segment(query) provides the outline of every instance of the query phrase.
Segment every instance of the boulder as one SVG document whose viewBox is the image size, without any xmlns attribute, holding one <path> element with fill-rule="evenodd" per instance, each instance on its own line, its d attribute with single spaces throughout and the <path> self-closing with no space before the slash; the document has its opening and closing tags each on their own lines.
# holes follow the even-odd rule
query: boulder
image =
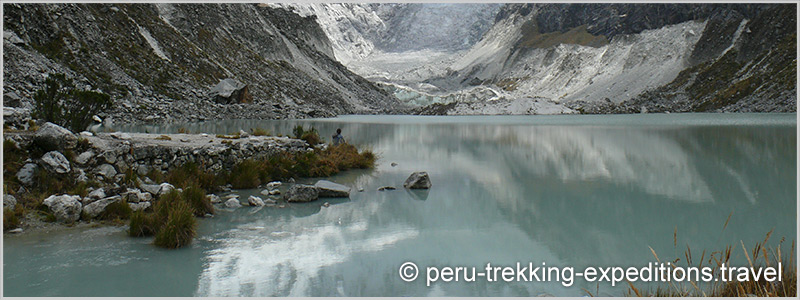
<svg viewBox="0 0 800 300">
<path fill-rule="evenodd" d="M 80 165 L 86 165 L 91 159 L 95 154 L 93 151 L 89 150 L 80 154 L 75 160 L 76 163 Z"/>
<path fill-rule="evenodd" d="M 230 198 L 232 199 L 228 199 L 225 203 L 225 207 L 232 208 L 236 208 L 241 207 L 241 205 L 238 199 L 239 198 Z"/>
<path fill-rule="evenodd" d="M 104 188 L 98 188 L 89 193 L 88 194 L 83 200 L 83 205 L 86 205 L 93 202 L 103 198 L 106 198 L 106 194 Z"/>
<path fill-rule="evenodd" d="M 33 163 L 27 163 L 20 169 L 16 175 L 19 181 L 24 184 L 29 186 L 33 184 L 33 181 L 34 173 L 36 169 L 37 165 Z"/>
<path fill-rule="evenodd" d="M 76 222 L 80 217 L 82 209 L 82 205 L 80 201 L 80 196 L 74 195 L 68 195 L 52 195 L 44 200 L 43 204 L 49 208 L 56 218 L 57 221 L 68 223 Z"/>
<path fill-rule="evenodd" d="M 43 166 L 47 171 L 60 174 L 64 174 L 71 171 L 70 163 L 64 155 L 57 151 L 50 151 L 45 154 L 41 157 L 41 161 Z"/>
<path fill-rule="evenodd" d="M 129 203 L 133 203 L 146 202 L 152 200 L 152 196 L 151 194 L 147 192 L 143 192 L 138 189 L 129 189 L 123 194 L 123 198 Z"/>
<path fill-rule="evenodd" d="M 267 190 L 274 190 L 278 189 L 281 185 L 282 183 L 279 181 L 272 181 L 274 182 L 269 182 L 267 185 Z"/>
<path fill-rule="evenodd" d="M 248 197 L 248 204 L 251 206 L 263 206 L 265 205 L 264 201 L 259 197 L 255 196 L 253 196 L 252 195 Z"/>
<path fill-rule="evenodd" d="M 138 203 L 128 203 L 129 207 L 134 211 L 138 211 L 147 209 L 148 208 L 152 205 L 151 202 L 140 202 Z"/>
<path fill-rule="evenodd" d="M 91 218 L 95 218 L 101 214 L 105 209 L 109 205 L 115 202 L 121 201 L 122 197 L 118 195 L 116 196 L 108 197 L 93 202 L 83 207 L 83 213 L 87 215 L 87 216 Z"/>
<path fill-rule="evenodd" d="M 122 132 L 113 132 L 115 133 L 111 133 L 110 136 L 116 139 L 123 140 L 129 140 L 132 138 L 130 134 Z"/>
<path fill-rule="evenodd" d="M 248 85 L 245 84 L 230 78 L 222 80 L 211 90 L 210 95 L 215 102 L 223 104 L 246 103 L 252 103 L 253 99 L 249 92 Z"/>
<path fill-rule="evenodd" d="M 112 165 L 108 164 L 101 164 L 97 169 L 97 173 L 107 179 L 113 178 L 117 173 L 116 169 Z"/>
<path fill-rule="evenodd" d="M 207 194 L 206 197 L 210 202 L 210 203 L 214 203 L 214 204 L 218 203 L 222 203 L 222 201 L 220 197 L 214 194 Z"/>
<path fill-rule="evenodd" d="M 17 203 L 16 198 L 12 195 L 8 194 L 4 194 L 3 197 L 3 207 L 6 208 L 13 210 L 14 210 L 15 207 Z"/>
<path fill-rule="evenodd" d="M 413 172 L 408 178 L 405 182 L 403 186 L 408 189 L 429 189 L 431 186 L 431 182 L 427 172 Z"/>
<path fill-rule="evenodd" d="M 78 138 L 70 130 L 55 124 L 47 122 L 45 124 L 39 127 L 34 136 L 34 143 L 43 149 L 50 150 L 73 148 L 77 145 Z"/>
<path fill-rule="evenodd" d="M 351 188 L 340 184 L 325 180 L 319 180 L 313 185 L 317 188 L 319 197 L 348 197 L 351 190 Z"/>
<path fill-rule="evenodd" d="M 159 196 L 159 197 L 171 191 L 176 189 L 174 186 L 168 183 L 163 183 L 159 185 L 158 193 L 157 191 L 156 195 Z"/>
<path fill-rule="evenodd" d="M 296 184 L 290 187 L 284 196 L 285 200 L 289 202 L 308 202 L 313 201 L 318 199 L 319 195 L 319 191 L 315 186 L 302 184 Z"/>
</svg>

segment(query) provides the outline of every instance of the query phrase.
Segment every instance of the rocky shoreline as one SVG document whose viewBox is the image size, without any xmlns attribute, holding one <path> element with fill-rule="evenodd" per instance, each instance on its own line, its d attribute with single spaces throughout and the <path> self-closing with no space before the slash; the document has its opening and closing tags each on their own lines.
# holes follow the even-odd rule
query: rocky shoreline
<svg viewBox="0 0 800 300">
<path fill-rule="evenodd" d="M 13 211 L 21 208 L 23 199 L 29 203 L 39 196 L 45 200 L 17 216 L 24 220 L 22 229 L 52 228 L 48 223 L 58 222 L 72 226 L 79 220 L 88 221 L 99 218 L 115 203 L 124 203 L 133 211 L 145 210 L 153 206 L 157 199 L 173 190 L 183 190 L 165 181 L 163 174 L 167 174 L 190 163 L 211 174 L 235 168 L 245 160 L 264 160 L 281 155 L 308 153 L 326 145 L 309 145 L 306 141 L 286 137 L 258 136 L 242 131 L 234 135 L 124 133 L 93 133 L 84 131 L 78 134 L 52 123 L 45 123 L 34 131 L 4 131 L 5 146 L 7 151 L 27 152 L 28 158 L 18 162 L 18 169 L 11 180 L 7 180 L 4 208 Z M 303 184 L 291 185 L 281 198 L 280 182 L 269 182 L 263 194 L 269 198 L 250 197 L 244 204 L 254 206 L 274 205 L 280 202 L 306 202 L 315 200 L 319 197 L 349 197 L 349 187 L 325 181 L 319 186 L 311 186 L 313 196 Z M 226 207 L 238 207 L 241 203 L 237 197 L 230 196 L 226 204 L 212 192 L 205 196 L 209 202 Z M 75 192 L 42 194 L 46 185 L 63 184 Z M 232 185 L 215 186 L 215 191 L 231 191 Z M 13 162 L 16 157 L 6 157 L 4 164 Z M 17 228 L 10 232 L 22 232 Z"/>
</svg>

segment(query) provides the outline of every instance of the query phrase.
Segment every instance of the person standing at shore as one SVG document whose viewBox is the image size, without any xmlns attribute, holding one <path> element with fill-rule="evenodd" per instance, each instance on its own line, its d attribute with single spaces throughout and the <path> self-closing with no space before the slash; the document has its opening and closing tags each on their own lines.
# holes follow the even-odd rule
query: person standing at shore
<svg viewBox="0 0 800 300">
<path fill-rule="evenodd" d="M 344 138 L 341 134 L 342 131 L 341 128 L 337 128 L 336 132 L 332 137 L 333 145 L 338 145 L 346 143 L 345 139 Z"/>
</svg>

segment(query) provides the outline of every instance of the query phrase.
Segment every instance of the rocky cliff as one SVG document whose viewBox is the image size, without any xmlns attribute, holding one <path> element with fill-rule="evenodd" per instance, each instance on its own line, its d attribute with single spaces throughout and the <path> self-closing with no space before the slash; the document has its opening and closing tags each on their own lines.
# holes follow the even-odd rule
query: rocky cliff
<svg viewBox="0 0 800 300">
<path fill-rule="evenodd" d="M 497 102 L 506 107 L 510 103 L 520 103 L 524 114 L 577 112 L 601 113 L 657 111 L 796 111 L 796 5 L 790 4 L 508 4 L 498 11 L 494 26 L 469 51 L 441 69 L 428 71 L 434 75 L 423 82 L 434 87 L 427 90 L 436 92 L 431 95 L 420 92 L 420 97 L 446 99 L 451 95 L 481 87 L 494 92 L 474 101 Z M 438 105 L 430 107 L 431 113 L 461 114 L 457 107 L 487 107 L 487 113 L 495 110 L 482 105 Z M 542 102 L 542 98 L 564 109 L 536 110 L 530 102 Z M 482 113 L 482 110 L 466 110 L 466 113 Z M 424 114 L 428 109 L 416 110 Z"/>
<path fill-rule="evenodd" d="M 144 121 L 148 122 L 237 118 L 324 117 L 347 113 L 366 113 L 385 112 L 398 106 L 397 100 L 368 81 L 353 73 L 335 60 L 330 42 L 313 17 L 303 17 L 283 9 L 251 4 L 4 4 L 4 107 L 31 107 L 31 96 L 41 85 L 47 73 L 64 73 L 78 81 L 81 88 L 100 90 L 111 95 L 115 102 L 113 110 L 104 114 L 118 121 Z M 224 104 L 215 102 L 210 94 L 213 87 L 225 78 L 232 78 L 246 85 L 253 98 L 253 104 Z"/>
</svg>

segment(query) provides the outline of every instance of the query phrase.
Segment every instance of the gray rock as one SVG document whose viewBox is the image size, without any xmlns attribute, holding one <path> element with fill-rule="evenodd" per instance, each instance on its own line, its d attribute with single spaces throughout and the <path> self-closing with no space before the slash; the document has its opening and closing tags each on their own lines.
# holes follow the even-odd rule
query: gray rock
<svg viewBox="0 0 800 300">
<path fill-rule="evenodd" d="M 91 218 L 95 218 L 101 214 L 105 210 L 107 206 L 111 204 L 123 200 L 120 195 L 104 198 L 93 202 L 83 207 L 83 213 Z"/>
<path fill-rule="evenodd" d="M 8 194 L 4 194 L 3 197 L 3 206 L 4 208 L 8 208 L 12 210 L 14 210 L 15 206 L 16 206 L 17 202 L 16 198 L 12 195 Z"/>
<path fill-rule="evenodd" d="M 267 196 L 269 196 L 271 191 L 267 189 L 265 189 L 261 191 L 260 194 Z"/>
<path fill-rule="evenodd" d="M 41 147 L 49 150 L 70 148 L 74 148 L 77 144 L 77 137 L 72 132 L 65 128 L 55 124 L 47 122 L 37 130 L 34 136 L 34 142 Z"/>
<path fill-rule="evenodd" d="M 255 196 L 253 196 L 252 195 L 248 197 L 248 204 L 251 206 L 263 206 L 265 205 L 264 201 L 259 197 Z"/>
<path fill-rule="evenodd" d="M 250 134 L 249 133 L 245 131 L 240 129 L 239 132 L 240 139 L 241 138 L 246 138 L 250 136 Z"/>
<path fill-rule="evenodd" d="M 102 119 L 98 116 L 97 115 L 93 115 L 92 119 L 97 123 L 102 123 Z"/>
<path fill-rule="evenodd" d="M 106 194 L 104 190 L 104 188 L 98 188 L 89 193 L 83 200 L 83 204 L 86 205 L 93 202 L 103 198 L 106 198 Z"/>
<path fill-rule="evenodd" d="M 22 233 L 23 231 L 23 229 L 21 228 L 17 228 L 10 230 L 7 232 L 12 233 Z"/>
<path fill-rule="evenodd" d="M 408 189 L 429 189 L 432 185 L 429 177 L 427 172 L 413 172 L 408 178 L 405 182 L 403 186 Z"/>
<path fill-rule="evenodd" d="M 234 198 L 227 200 L 225 203 L 225 207 L 232 208 L 236 208 L 241 207 L 241 205 L 238 199 L 239 198 Z"/>
<path fill-rule="evenodd" d="M 158 193 L 157 191 L 156 195 L 160 196 L 159 197 L 171 191 L 176 189 L 174 186 L 168 183 L 163 183 L 159 185 Z"/>
<path fill-rule="evenodd" d="M 43 155 L 41 159 L 42 164 L 44 168 L 50 172 L 61 174 L 67 173 L 71 171 L 70 164 L 66 157 L 58 151 L 50 151 Z"/>
<path fill-rule="evenodd" d="M 138 203 L 128 203 L 129 207 L 134 211 L 138 211 L 147 209 L 148 208 L 152 205 L 151 202 L 140 202 Z"/>
<path fill-rule="evenodd" d="M 308 202 L 313 201 L 318 199 L 319 195 L 319 191 L 315 186 L 309 185 L 300 184 L 296 184 L 290 187 L 284 196 L 285 200 L 289 202 Z"/>
<path fill-rule="evenodd" d="M 121 132 L 115 132 L 110 134 L 112 137 L 121 140 L 129 140 L 132 138 L 130 134 Z"/>
<path fill-rule="evenodd" d="M 29 186 L 33 184 L 33 179 L 35 170 L 37 166 L 36 164 L 32 163 L 27 163 L 20 169 L 16 175 L 19 181 L 24 184 Z"/>
<path fill-rule="evenodd" d="M 93 158 L 95 154 L 93 151 L 89 150 L 80 154 L 75 160 L 76 163 L 80 165 L 85 165 Z"/>
<path fill-rule="evenodd" d="M 222 201 L 220 197 L 214 194 L 210 194 L 206 195 L 206 197 L 210 202 L 214 204 L 218 203 L 222 203 Z"/>
<path fill-rule="evenodd" d="M 151 194 L 147 192 L 143 192 L 138 189 L 128 189 L 126 193 L 123 194 L 123 198 L 129 203 L 135 203 L 144 202 L 152 200 L 152 196 Z"/>
<path fill-rule="evenodd" d="M 222 80 L 211 90 L 210 95 L 215 102 L 224 104 L 245 103 L 251 103 L 253 99 L 249 92 L 248 86 L 240 82 L 230 78 Z"/>
<path fill-rule="evenodd" d="M 91 137 L 95 135 L 91 132 L 87 131 L 83 131 L 78 134 L 82 135 L 80 136 Z"/>
<path fill-rule="evenodd" d="M 80 202 L 80 196 L 74 195 L 52 195 L 43 201 L 43 204 L 51 210 L 55 216 L 57 221 L 68 223 L 76 222 L 80 217 L 82 209 L 82 205 Z"/>
<path fill-rule="evenodd" d="M 319 197 L 348 197 L 351 190 L 351 188 L 340 184 L 325 180 L 319 180 L 314 185 L 318 191 Z"/>
<path fill-rule="evenodd" d="M 378 191 L 392 190 L 396 190 L 396 188 L 392 186 L 386 186 L 378 188 Z"/>
<path fill-rule="evenodd" d="M 112 165 L 108 164 L 104 164 L 99 166 L 97 170 L 97 174 L 101 175 L 105 178 L 110 179 L 108 178 L 113 178 L 117 173 L 116 169 Z"/>
<path fill-rule="evenodd" d="M 161 187 L 160 185 L 156 184 L 140 184 L 139 187 L 143 190 L 152 194 L 157 195 L 159 190 Z"/>
<path fill-rule="evenodd" d="M 88 178 L 84 170 L 82 169 L 76 168 L 76 178 L 77 182 L 84 182 L 88 181 Z"/>
<path fill-rule="evenodd" d="M 267 185 L 267 189 L 270 190 L 274 190 L 279 188 L 282 184 L 280 181 L 272 181 L 274 182 L 269 182 Z"/>
</svg>

